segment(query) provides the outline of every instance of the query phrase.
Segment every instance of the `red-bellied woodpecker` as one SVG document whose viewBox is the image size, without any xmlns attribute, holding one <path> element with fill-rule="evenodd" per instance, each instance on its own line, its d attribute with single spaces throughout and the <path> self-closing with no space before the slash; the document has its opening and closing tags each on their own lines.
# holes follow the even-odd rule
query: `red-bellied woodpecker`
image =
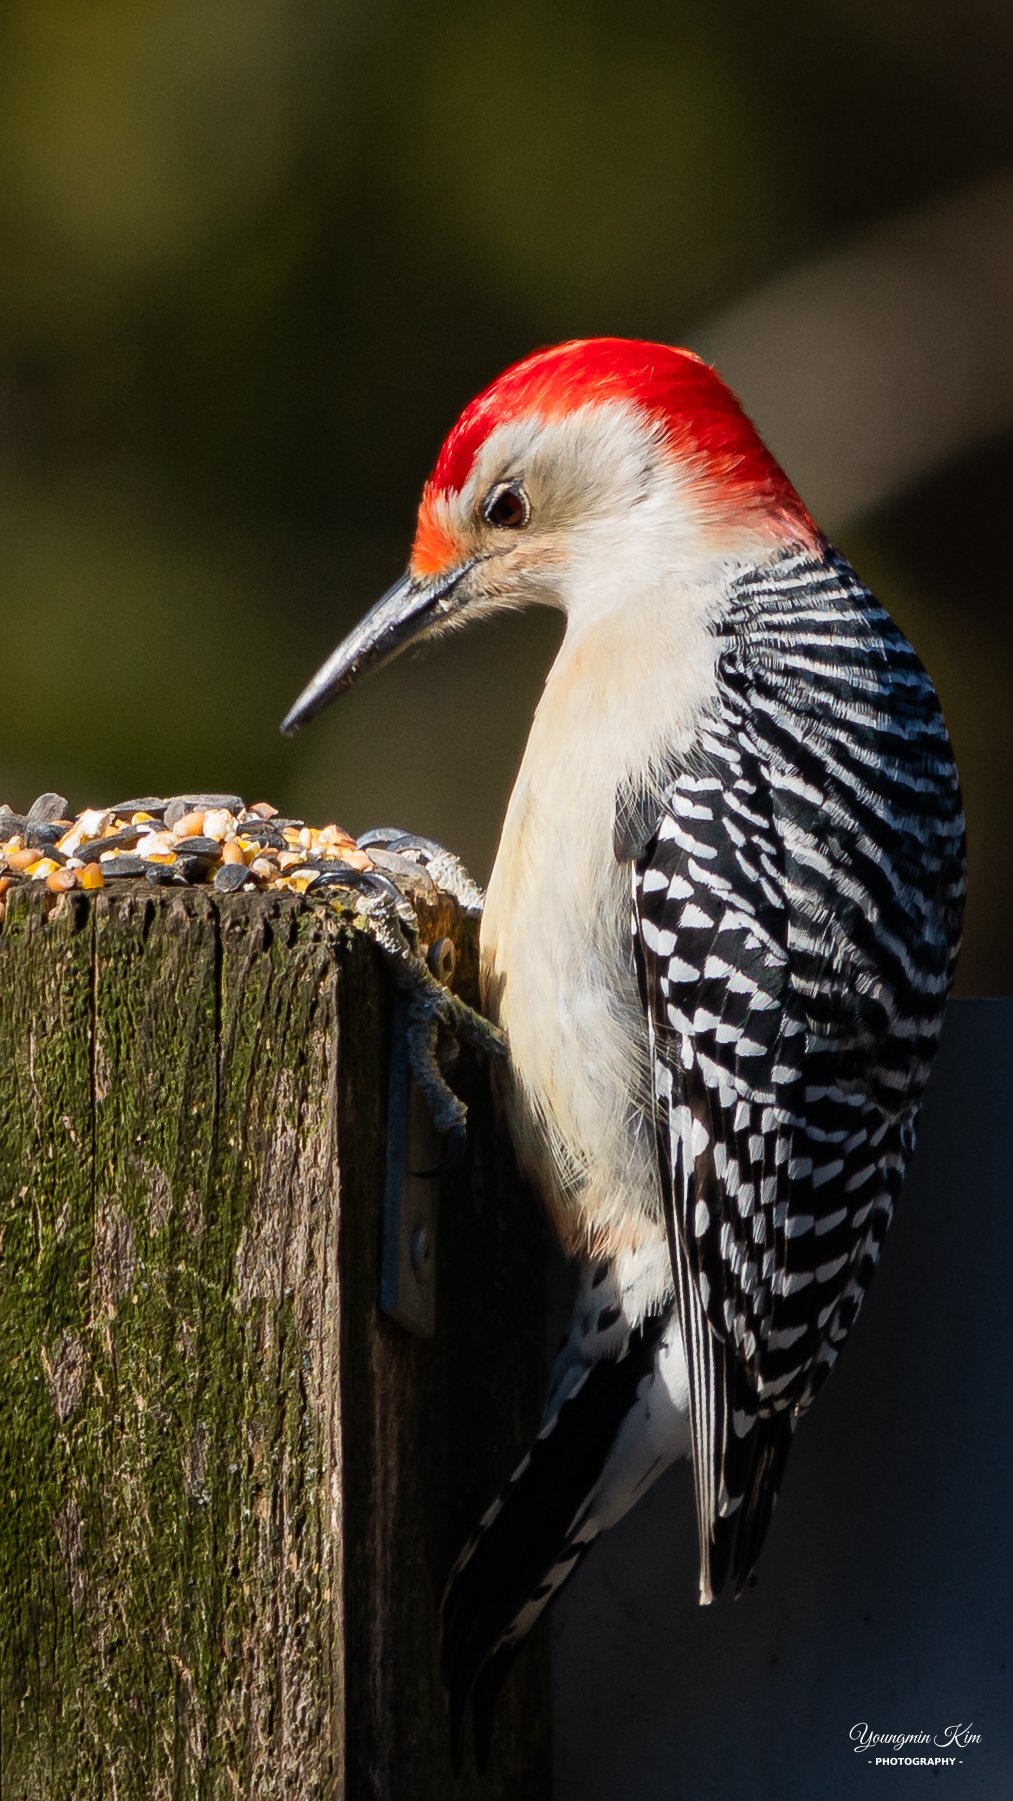
<svg viewBox="0 0 1013 1801">
<path fill-rule="evenodd" d="M 518 363 L 469 405 L 445 442 L 422 499 L 409 571 L 337 650 L 287 718 L 289 730 L 400 647 L 503 608 L 541 601 L 565 610 L 566 631 L 533 722 L 491 877 L 481 928 L 484 1005 L 508 1033 L 507 1112 L 520 1157 L 539 1185 L 565 1247 L 582 1262 L 579 1297 L 536 1443 L 455 1569 L 444 1608 L 444 1664 L 456 1722 L 473 1693 L 480 1733 L 511 1653 L 591 1544 L 676 1457 L 693 1457 L 703 1599 L 747 1581 L 763 1541 L 795 1426 L 833 1365 L 860 1309 L 904 1174 L 960 940 L 965 837 L 954 759 L 932 684 L 900 630 L 815 526 L 795 490 L 717 374 L 686 350 L 608 338 L 564 344 Z"/>
</svg>

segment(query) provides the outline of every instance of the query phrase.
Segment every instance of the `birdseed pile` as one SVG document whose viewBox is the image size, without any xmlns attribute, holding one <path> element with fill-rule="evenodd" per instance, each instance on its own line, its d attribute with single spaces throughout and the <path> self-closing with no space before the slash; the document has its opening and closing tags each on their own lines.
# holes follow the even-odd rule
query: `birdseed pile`
<svg viewBox="0 0 1013 1801">
<path fill-rule="evenodd" d="M 432 840 L 390 827 L 376 827 L 356 838 L 334 823 L 315 828 L 301 819 L 283 818 L 269 802 L 247 803 L 231 794 L 186 794 L 169 798 L 143 797 L 69 816 L 65 797 L 46 792 L 22 815 L 0 804 L 0 928 L 14 889 L 35 885 L 57 896 L 77 890 L 95 891 L 128 879 L 158 886 L 207 886 L 220 893 L 279 891 L 309 896 L 354 914 L 385 959 L 398 988 L 413 997 L 408 1029 L 409 1065 L 437 1126 L 461 1150 L 467 1108 L 445 1081 L 440 1061 L 439 1027 L 493 1057 L 505 1055 L 504 1035 L 452 990 L 459 947 L 447 934 L 454 920 L 478 917 L 484 897 L 455 855 Z"/>
<path fill-rule="evenodd" d="M 6 909 L 5 896 L 15 884 L 40 883 L 55 894 L 79 888 L 90 892 L 132 877 L 158 885 L 208 885 L 223 893 L 268 889 L 301 893 L 330 887 L 361 888 L 379 886 L 398 872 L 397 835 L 367 832 L 362 843 L 334 823 L 315 828 L 298 819 L 281 817 L 277 809 L 264 801 L 248 806 L 240 796 L 225 794 L 187 794 L 169 798 L 143 797 L 69 816 L 65 797 L 49 793 L 40 796 L 24 815 L 0 805 L 0 920 Z M 367 839 L 379 846 L 373 854 L 365 847 Z"/>
</svg>

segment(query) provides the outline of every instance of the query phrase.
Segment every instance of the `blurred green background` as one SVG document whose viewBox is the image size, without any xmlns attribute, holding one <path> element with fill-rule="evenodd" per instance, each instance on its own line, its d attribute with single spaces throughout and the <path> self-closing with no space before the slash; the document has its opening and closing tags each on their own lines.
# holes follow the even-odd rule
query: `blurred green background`
<svg viewBox="0 0 1013 1801">
<path fill-rule="evenodd" d="M 1013 971 L 1008 915 L 1011 626 L 1005 532 L 1013 470 L 1013 11 L 987 0 L 930 10 L 865 0 L 679 8 L 641 3 L 418 7 L 297 0 L 7 0 L 0 23 L 0 527 L 4 563 L 0 799 L 19 805 L 55 786 L 77 807 L 136 793 L 231 787 L 322 822 L 404 824 L 449 841 L 485 874 L 530 714 L 559 628 L 547 616 L 505 620 L 379 675 L 290 744 L 277 721 L 325 652 L 403 567 L 419 487 L 458 408 L 508 361 L 554 338 L 602 332 L 686 341 L 720 363 L 819 516 L 910 633 L 938 681 L 961 761 L 971 825 L 972 893 L 963 992 L 1008 992 Z"/>
</svg>

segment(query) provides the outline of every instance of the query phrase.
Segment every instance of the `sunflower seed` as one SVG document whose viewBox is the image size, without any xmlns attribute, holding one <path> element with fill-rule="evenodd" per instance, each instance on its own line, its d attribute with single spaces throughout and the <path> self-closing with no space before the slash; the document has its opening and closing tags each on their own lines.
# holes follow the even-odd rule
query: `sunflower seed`
<svg viewBox="0 0 1013 1801">
<path fill-rule="evenodd" d="M 68 803 L 66 797 L 48 792 L 39 796 L 32 804 L 26 816 L 26 825 L 30 827 L 37 824 L 65 819 Z"/>
<path fill-rule="evenodd" d="M 67 828 L 62 824 L 25 821 L 25 841 L 27 846 L 47 850 L 55 846 Z"/>
<path fill-rule="evenodd" d="M 225 893 L 235 892 L 242 888 L 248 879 L 248 872 L 245 865 L 225 864 L 215 873 L 214 886 L 217 891 Z"/>
<path fill-rule="evenodd" d="M 240 822 L 239 831 L 242 837 L 247 838 L 263 846 L 280 850 L 288 849 L 288 843 L 282 830 L 277 829 L 274 822 L 268 824 L 258 820 Z"/>
<path fill-rule="evenodd" d="M 197 836 L 179 840 L 175 847 L 177 854 L 189 857 L 197 857 L 207 860 L 215 860 L 221 855 L 222 847 L 221 843 L 212 838 L 201 836 Z"/>
<path fill-rule="evenodd" d="M 161 818 L 170 802 L 166 798 L 149 796 L 130 799 L 117 803 L 108 810 L 115 816 L 128 816 L 140 812 L 146 812 Z"/>
<path fill-rule="evenodd" d="M 204 881 L 209 869 L 209 860 L 205 857 L 181 855 L 177 854 L 177 862 L 172 867 L 186 885 L 199 885 Z"/>
<path fill-rule="evenodd" d="M 84 862 L 94 861 L 109 852 L 121 849 L 131 849 L 143 835 L 143 826 L 127 826 L 111 835 L 81 844 L 75 854 Z"/>
<path fill-rule="evenodd" d="M 145 873 L 145 865 L 141 858 L 134 855 L 126 854 L 111 857 L 101 866 L 107 882 L 108 881 L 140 876 Z"/>
</svg>

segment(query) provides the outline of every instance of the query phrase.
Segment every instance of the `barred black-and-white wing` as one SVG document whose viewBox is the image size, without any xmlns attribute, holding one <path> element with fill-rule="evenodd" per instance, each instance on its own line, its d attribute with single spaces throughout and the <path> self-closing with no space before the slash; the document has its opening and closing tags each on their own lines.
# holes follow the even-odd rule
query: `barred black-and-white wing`
<svg viewBox="0 0 1013 1801">
<path fill-rule="evenodd" d="M 697 756 L 666 785 L 656 832 L 634 866 L 634 934 L 651 1036 L 663 1184 L 688 1364 L 704 1597 L 748 1576 L 766 1530 L 794 1421 L 821 1385 L 850 1330 L 873 1272 L 913 1144 L 918 1106 L 938 1039 L 959 939 L 963 888 L 963 823 L 952 753 L 932 685 L 904 637 L 841 558 L 797 553 L 739 579 L 720 629 L 718 704 L 702 731 Z"/>
</svg>

